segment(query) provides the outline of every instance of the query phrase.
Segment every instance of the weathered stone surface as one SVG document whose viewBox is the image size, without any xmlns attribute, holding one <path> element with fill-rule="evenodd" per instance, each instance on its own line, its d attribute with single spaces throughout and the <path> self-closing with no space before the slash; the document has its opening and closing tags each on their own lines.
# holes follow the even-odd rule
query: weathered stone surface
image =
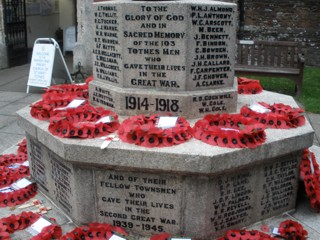
<svg viewBox="0 0 320 240">
<path fill-rule="evenodd" d="M 106 108 L 111 109 L 121 115 L 132 115 L 132 113 L 141 114 L 160 113 L 164 114 L 170 112 L 170 113 L 188 118 L 195 118 L 203 116 L 210 113 L 235 112 L 236 108 L 237 93 L 233 90 L 238 84 L 234 81 L 234 87 L 215 90 L 216 91 L 209 90 L 176 92 L 158 91 L 154 89 L 148 90 L 130 89 L 129 93 L 126 89 L 113 86 L 109 88 L 104 84 L 95 81 L 90 84 L 89 93 L 91 103 L 95 105 L 100 105 Z"/>
<path fill-rule="evenodd" d="M 103 139 L 61 139 L 53 136 L 47 131 L 48 123 L 35 120 L 28 113 L 30 109 L 26 108 L 18 112 L 20 125 L 28 132 L 29 125 L 35 125 L 36 130 L 30 128 L 31 134 L 27 134 L 32 174 L 44 191 L 74 220 L 79 224 L 95 221 L 104 221 L 124 227 L 133 234 L 148 236 L 163 230 L 175 234 L 183 234 L 205 238 L 218 236 L 228 228 L 239 228 L 294 208 L 296 199 L 298 180 L 298 166 L 302 150 L 312 145 L 314 131 L 308 122 L 299 128 L 286 130 L 266 129 L 267 140 L 263 145 L 253 149 L 232 149 L 211 146 L 194 139 L 180 145 L 167 148 L 158 148 L 150 149 L 121 142 L 112 142 L 107 149 L 100 149 Z M 274 99 L 285 104 L 297 107 L 292 97 L 265 91 L 258 95 L 260 101 L 274 103 Z M 253 96 L 239 95 L 238 108 L 255 100 Z M 192 126 L 196 120 L 190 120 Z"/>
<path fill-rule="evenodd" d="M 235 37 L 236 4 L 204 0 L 200 1 L 187 0 L 183 1 L 168 1 L 164 2 L 144 1 L 143 2 L 126 0 L 127 1 L 108 1 L 96 3 L 94 13 L 95 42 L 94 47 L 94 80 L 90 87 L 90 100 L 93 104 L 111 107 L 122 114 L 131 115 L 140 113 L 165 112 L 177 113 L 187 117 L 198 117 L 204 115 L 198 109 L 202 107 L 210 107 L 210 112 L 235 112 L 237 88 L 234 82 Z M 202 105 L 198 106 L 192 99 L 193 95 L 201 97 L 208 96 L 220 98 L 221 94 L 229 94 L 228 104 L 223 103 L 212 106 Z M 109 100 L 99 99 L 100 90 L 111 93 L 107 97 L 114 99 L 111 104 Z"/>
</svg>

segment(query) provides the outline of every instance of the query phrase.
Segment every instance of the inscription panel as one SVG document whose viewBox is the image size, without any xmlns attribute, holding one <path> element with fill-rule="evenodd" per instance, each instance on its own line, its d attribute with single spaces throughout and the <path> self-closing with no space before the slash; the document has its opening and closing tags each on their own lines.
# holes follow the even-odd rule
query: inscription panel
<svg viewBox="0 0 320 240">
<path fill-rule="evenodd" d="M 219 177 L 215 182 L 215 186 L 218 190 L 218 192 L 213 198 L 212 204 L 213 210 L 213 214 L 210 218 L 210 221 L 213 226 L 215 231 L 219 231 L 242 224 L 246 223 L 251 218 L 252 202 L 254 195 L 253 196 L 254 191 L 252 183 L 252 175 L 249 171 L 244 173 L 230 176 L 223 177 Z"/>
<path fill-rule="evenodd" d="M 191 177 L 187 182 L 188 189 L 186 192 L 186 226 L 194 226 L 198 232 L 205 232 L 217 236 L 224 233 L 228 229 L 233 229 L 240 228 L 269 217 L 294 209 L 296 200 L 298 181 L 298 175 L 299 171 L 297 157 L 287 156 L 280 159 L 274 159 L 272 164 L 263 164 L 233 173 L 223 174 L 214 177 L 200 178 Z M 194 234 L 193 229 L 187 229 L 186 234 Z M 196 222 L 195 219 L 201 219 Z"/>
<path fill-rule="evenodd" d="M 179 92 L 175 94 L 171 94 L 166 92 L 151 92 L 147 90 L 141 90 L 131 91 L 128 93 L 124 90 L 113 87 L 112 89 L 93 81 L 89 86 L 89 92 L 90 102 L 95 105 L 99 105 L 111 109 L 120 115 L 145 114 L 157 113 L 160 114 L 169 113 L 182 116 L 189 118 L 193 118 L 203 116 L 209 113 L 234 112 L 236 111 L 236 107 L 237 93 L 230 90 L 220 90 L 214 93 L 203 91 L 197 94 L 190 94 Z"/>
<path fill-rule="evenodd" d="M 119 36 L 120 32 L 119 27 L 119 21 L 118 16 L 119 14 L 117 6 L 113 5 L 109 5 L 105 6 L 103 5 L 101 6 L 97 6 L 96 10 L 94 13 L 94 21 L 95 27 L 94 34 L 94 51 L 93 49 L 94 57 L 93 65 L 94 67 L 95 79 L 101 80 L 108 83 L 115 85 L 122 85 L 122 76 L 121 78 L 122 70 L 122 58 L 121 49 L 119 43 Z"/>
<path fill-rule="evenodd" d="M 148 2 L 134 2 L 124 1 L 119 3 L 109 2 L 97 3 L 94 14 L 95 42 L 94 51 L 94 70 L 96 78 L 121 87 L 147 89 L 154 89 L 175 91 L 213 89 L 233 86 L 235 51 L 235 34 L 236 4 L 203 1 L 199 4 L 190 2 L 171 4 Z"/>
<path fill-rule="evenodd" d="M 293 158 L 270 165 L 265 166 L 262 171 L 263 171 L 262 193 L 259 200 L 261 208 L 261 215 L 262 217 L 274 215 L 275 213 L 280 211 L 285 208 L 294 208 L 295 206 L 292 200 L 296 198 L 298 175 L 298 158 Z"/>
<path fill-rule="evenodd" d="M 191 25 L 193 30 L 190 39 L 192 43 L 190 47 L 192 54 L 190 54 L 189 59 L 188 72 L 190 75 L 188 83 L 189 88 L 197 90 L 211 88 L 211 89 L 232 86 L 233 82 L 234 74 L 235 42 L 235 14 L 236 10 L 234 6 L 230 5 L 191 5 L 190 8 L 191 13 L 190 17 Z"/>
<path fill-rule="evenodd" d="M 47 170 L 47 168 L 44 161 L 43 160 L 43 152 L 41 146 L 36 143 L 36 142 L 29 138 L 28 145 L 28 151 L 30 158 L 30 168 L 32 177 L 34 178 L 37 183 L 38 184 L 47 192 L 49 191 L 48 188 Z"/>
<path fill-rule="evenodd" d="M 72 170 L 67 166 L 60 161 L 59 161 L 57 155 L 56 157 L 54 153 L 49 153 L 49 156 L 51 168 L 50 174 L 52 182 L 51 181 L 52 187 L 52 193 L 54 198 L 63 208 L 65 210 L 69 213 L 72 213 L 73 206 L 72 201 L 73 191 L 74 191 L 71 186 L 72 174 L 73 176 Z"/>
<path fill-rule="evenodd" d="M 132 4 L 128 5 L 124 4 L 123 9 L 130 9 L 124 11 L 122 18 L 123 28 L 122 36 L 123 40 L 124 72 L 125 86 L 136 88 L 154 88 L 164 90 L 185 90 L 186 67 L 185 64 L 187 35 L 187 26 L 186 22 L 187 16 L 186 11 L 171 4 Z"/>
<path fill-rule="evenodd" d="M 181 197 L 182 197 L 180 181 L 176 178 L 171 176 L 167 176 L 138 173 L 130 173 L 110 171 L 96 171 L 96 178 L 98 210 L 98 221 L 107 222 L 116 226 L 120 226 L 125 228 L 131 232 L 144 233 L 150 234 L 164 232 L 178 233 L 181 225 L 180 218 Z"/>
</svg>

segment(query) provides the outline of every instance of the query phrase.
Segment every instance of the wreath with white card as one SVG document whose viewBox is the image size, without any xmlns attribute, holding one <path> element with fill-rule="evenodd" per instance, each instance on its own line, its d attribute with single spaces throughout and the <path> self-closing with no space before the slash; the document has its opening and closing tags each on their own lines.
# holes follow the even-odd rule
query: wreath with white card
<svg viewBox="0 0 320 240">
<path fill-rule="evenodd" d="M 192 129 L 186 119 L 181 117 L 165 116 L 161 116 L 157 114 L 154 114 L 149 116 L 141 115 L 133 116 L 123 121 L 118 130 L 118 135 L 120 139 L 124 142 L 151 148 L 152 147 L 167 147 L 180 144 L 192 138 Z"/>
</svg>

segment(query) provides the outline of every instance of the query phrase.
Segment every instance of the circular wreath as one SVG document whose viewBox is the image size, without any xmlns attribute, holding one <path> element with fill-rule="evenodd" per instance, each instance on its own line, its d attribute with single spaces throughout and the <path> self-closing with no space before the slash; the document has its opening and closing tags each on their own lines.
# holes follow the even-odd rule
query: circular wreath
<svg viewBox="0 0 320 240">
<path fill-rule="evenodd" d="M 269 235 L 262 232 L 255 230 L 251 230 L 240 229 L 236 230 L 227 230 L 224 236 L 218 239 L 219 240 L 240 240 L 244 239 L 249 240 L 255 240 L 259 239 L 268 240 L 275 240 L 278 238 L 275 238 Z"/>
<path fill-rule="evenodd" d="M 320 212 L 320 172 L 319 165 L 316 160 L 314 153 L 307 149 L 305 151 L 304 149 L 302 160 L 300 166 L 300 175 L 304 182 L 304 184 L 307 196 L 309 197 L 311 206 L 316 212 Z"/>
<path fill-rule="evenodd" d="M 202 119 L 198 120 L 195 124 L 193 128 L 193 133 L 195 138 L 211 145 L 223 147 L 236 148 L 253 148 L 262 144 L 266 139 L 265 127 L 261 124 L 253 124 L 252 120 L 244 117 L 239 114 L 214 114 L 208 114 Z"/>
<path fill-rule="evenodd" d="M 14 231 L 22 230 L 30 226 L 34 223 L 39 219 L 41 215 L 36 213 L 30 212 L 22 212 L 21 214 L 15 215 L 13 214 L 8 217 L 0 219 L 0 239 L 11 239 L 10 234 L 16 232 Z M 42 231 L 37 235 L 29 239 L 32 240 L 56 239 L 58 239 L 61 237 L 62 233 L 61 227 L 58 226 L 53 224 L 46 227 L 42 229 Z"/>
<path fill-rule="evenodd" d="M 85 105 L 80 107 L 63 110 L 56 111 L 55 116 L 50 118 L 49 131 L 54 135 L 64 138 L 71 138 L 75 137 L 82 138 L 92 138 L 102 136 L 116 131 L 120 125 L 118 121 L 118 115 L 111 111 L 105 109 L 101 107 L 94 107 L 90 105 Z M 105 117 L 109 117 L 111 122 L 98 121 Z"/>
<path fill-rule="evenodd" d="M 278 232 L 280 233 L 280 235 L 286 239 L 298 239 L 303 240 L 307 239 L 308 232 L 303 228 L 301 224 L 295 221 L 290 220 L 286 220 L 280 224 Z"/>
<path fill-rule="evenodd" d="M 110 225 L 111 224 L 103 223 L 105 224 L 99 223 L 92 223 L 87 226 L 84 226 L 78 227 L 64 235 L 59 239 L 61 240 L 82 239 L 109 239 L 113 234 L 115 232 L 119 233 L 125 236 L 128 236 L 128 234 L 123 228 Z"/>
<path fill-rule="evenodd" d="M 164 129 L 157 127 L 156 125 L 160 117 L 158 114 L 154 114 L 150 116 L 139 115 L 131 117 L 123 121 L 119 128 L 118 133 L 119 138 L 123 141 L 129 143 L 146 147 L 166 147 L 180 144 L 188 140 L 192 137 L 192 130 L 187 120 L 179 116 L 175 126 L 170 128 Z"/>
<path fill-rule="evenodd" d="M 238 93 L 241 94 L 257 94 L 262 92 L 263 90 L 262 86 L 261 85 L 259 80 L 256 80 L 243 77 L 239 77 L 238 80 Z"/>
<path fill-rule="evenodd" d="M 42 96 L 42 100 L 35 103 L 31 104 L 31 108 L 30 112 L 31 116 L 40 120 L 45 120 L 50 118 L 54 113 L 54 108 L 67 106 L 71 101 L 77 98 L 88 99 L 88 84 L 94 77 L 90 77 L 86 79 L 86 83 L 81 85 L 79 84 L 70 84 L 56 85 L 52 86 L 45 90 L 45 92 Z"/>
<path fill-rule="evenodd" d="M 20 179 L 30 175 L 29 167 L 21 165 L 13 168 L 12 168 L 4 166 L 0 166 L 0 188 L 2 188 L 10 185 Z"/>
<path fill-rule="evenodd" d="M 292 108 L 291 106 L 280 103 L 274 104 L 272 105 L 262 102 L 257 103 L 271 111 L 270 112 L 262 113 L 252 110 L 249 105 L 243 106 L 240 111 L 240 114 L 246 117 L 252 118 L 256 123 L 260 123 L 272 128 L 286 129 L 299 127 L 305 124 L 305 117 L 301 114 L 305 111 L 299 108 Z"/>
<path fill-rule="evenodd" d="M 1 192 L 0 195 L 0 207 L 7 207 L 19 205 L 24 203 L 33 197 L 37 194 L 37 187 L 36 183 L 33 183 L 25 187 L 14 191 L 8 192 Z"/>
</svg>

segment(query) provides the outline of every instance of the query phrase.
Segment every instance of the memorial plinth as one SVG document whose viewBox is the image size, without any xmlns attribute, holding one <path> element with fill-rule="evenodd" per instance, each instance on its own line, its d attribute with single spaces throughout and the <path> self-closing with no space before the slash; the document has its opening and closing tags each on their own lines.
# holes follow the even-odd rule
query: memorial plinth
<svg viewBox="0 0 320 240">
<path fill-rule="evenodd" d="M 266 129 L 267 141 L 254 149 L 224 148 L 209 145 L 193 138 L 182 144 L 163 148 L 147 148 L 122 142 L 111 142 L 107 149 L 100 149 L 104 139 L 65 139 L 54 136 L 47 131 L 49 123 L 32 118 L 28 107 L 18 112 L 18 123 L 26 132 L 31 173 L 41 190 L 47 195 L 77 223 L 104 222 L 125 228 L 130 234 L 137 236 L 148 236 L 162 232 L 188 236 L 198 239 L 212 239 L 221 235 L 229 228 L 240 228 L 272 216 L 294 209 L 297 195 L 299 164 L 304 149 L 313 144 L 313 129 L 307 121 L 302 127 L 286 130 Z M 104 106 L 118 114 L 120 121 L 131 115 L 159 113 L 187 117 L 192 127 L 197 119 L 209 113 L 238 112 L 243 105 L 258 101 L 272 104 L 276 102 L 298 107 L 292 97 L 265 91 L 259 95 L 237 96 L 237 85 L 234 77 L 236 4 L 205 0 L 157 1 L 96 1 L 94 17 L 94 79 L 89 85 L 89 96 L 91 104 Z"/>
<path fill-rule="evenodd" d="M 48 123 L 34 119 L 30 115 L 28 106 L 18 112 L 18 123 L 26 131 L 31 172 L 41 190 L 47 195 L 77 223 L 82 224 L 98 221 L 106 222 L 123 227 L 132 235 L 147 236 L 164 231 L 176 235 L 181 234 L 202 239 L 208 239 L 220 236 L 226 229 L 243 227 L 261 220 L 295 208 L 298 183 L 299 166 L 302 150 L 311 146 L 313 141 L 313 130 L 308 122 L 299 128 L 285 130 L 273 129 L 266 129 L 267 139 L 263 145 L 252 149 L 234 149 L 211 146 L 195 139 L 190 140 L 183 144 L 165 148 L 147 148 L 120 142 L 113 142 L 104 150 L 99 149 L 104 140 L 98 139 L 81 140 L 77 139 L 61 139 L 50 134 L 47 129 Z M 254 101 L 256 97 L 261 101 L 272 104 L 275 100 L 297 108 L 295 101 L 288 96 L 265 91 L 257 96 L 247 96 L 239 95 L 238 108 Z"/>
<path fill-rule="evenodd" d="M 127 1 L 106 1 L 95 3 L 94 28 L 94 80 L 90 85 L 90 100 L 92 104 L 111 108 L 120 115 L 129 115 L 157 113 L 170 113 L 190 118 L 200 117 L 208 113 L 235 112 L 237 99 L 237 85 L 234 79 L 234 74 L 236 26 L 236 4 L 204 0 L 198 1 L 185 0 L 181 1 Z"/>
</svg>

